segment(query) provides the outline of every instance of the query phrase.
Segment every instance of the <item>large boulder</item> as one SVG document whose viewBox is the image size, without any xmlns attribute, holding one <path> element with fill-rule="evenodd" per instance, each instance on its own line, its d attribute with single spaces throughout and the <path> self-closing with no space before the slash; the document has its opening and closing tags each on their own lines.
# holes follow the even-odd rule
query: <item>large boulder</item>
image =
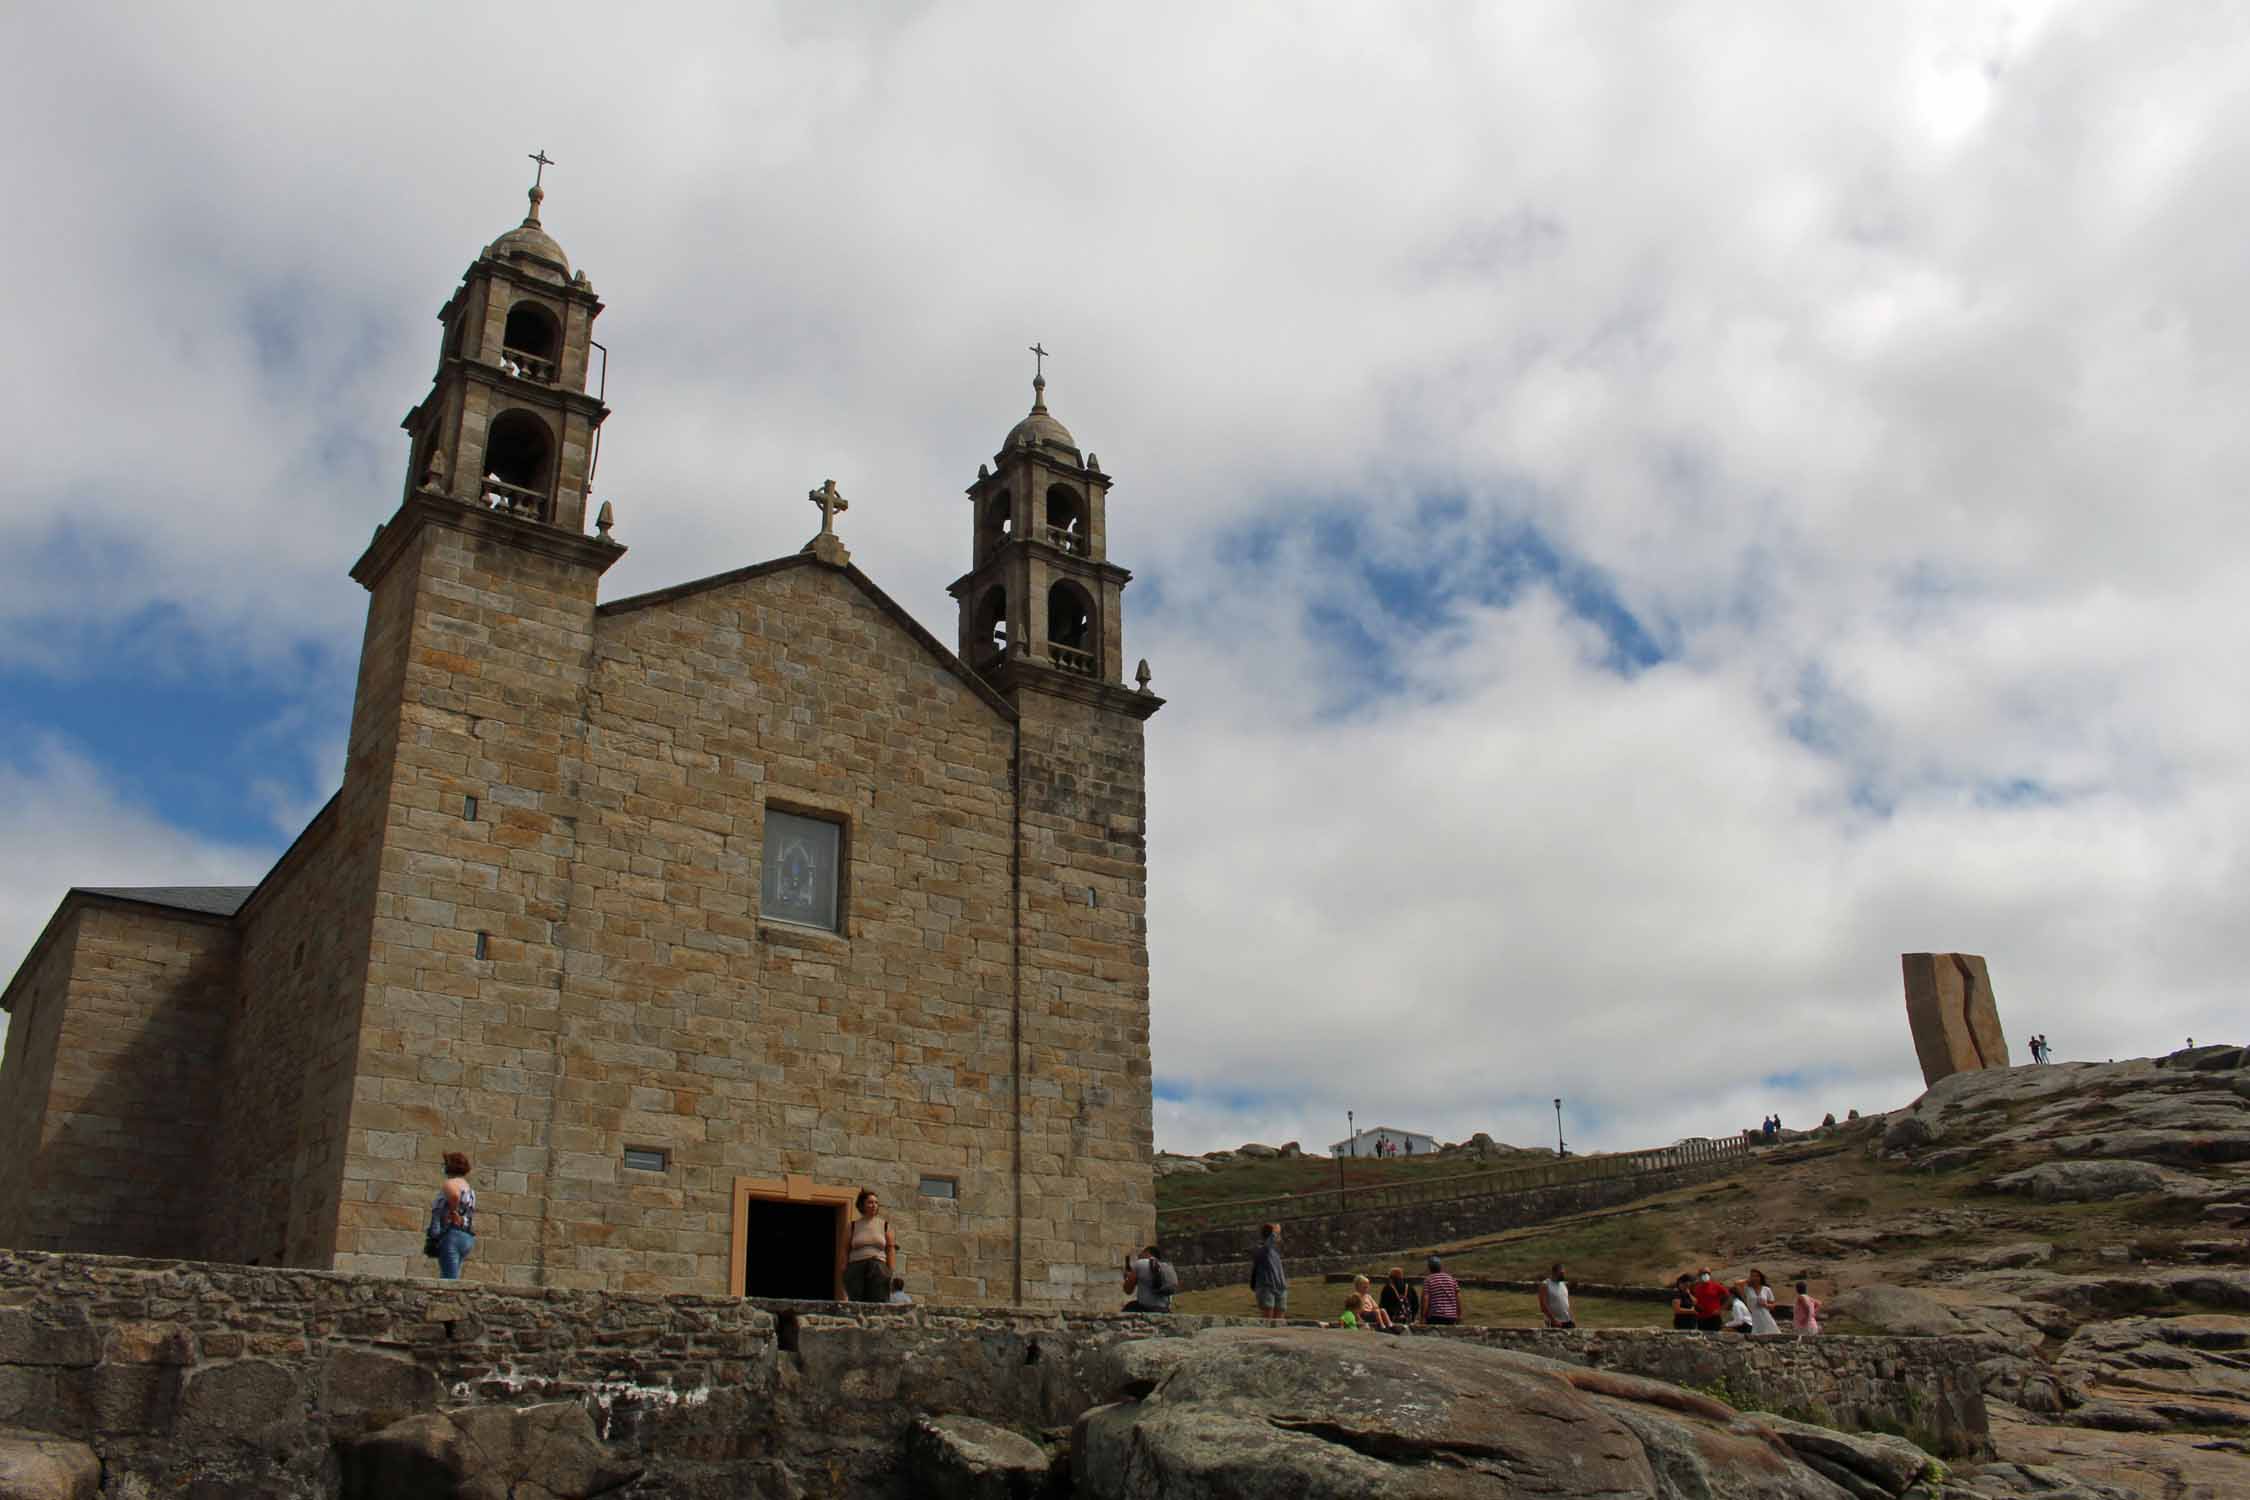
<svg viewBox="0 0 2250 1500">
<path fill-rule="evenodd" d="M 1274 1147 L 1259 1143 L 1247 1143 L 1237 1148 L 1236 1154 L 1241 1157 L 1252 1159 L 1270 1159 L 1278 1157 L 1281 1153 Z"/>
<path fill-rule="evenodd" d="M 1079 1419 L 1072 1446 L 1074 1493 L 1090 1500 L 1300 1500 L 1376 1500 L 1530 1494 L 1547 1497 L 1644 1496 L 1665 1500 L 1888 1500 L 1935 1472 L 1929 1459 L 1901 1440 L 1856 1437 L 1766 1417 L 1751 1417 L 1682 1387 L 1449 1339 L 1375 1340 L 1335 1330 L 1206 1329 L 1148 1358 L 1130 1389 L 1146 1393 L 1091 1410 Z"/>
<path fill-rule="evenodd" d="M 1926 1084 L 1933 1084 L 1955 1073 L 2009 1067 L 2008 1047 L 1998 1017 L 1984 958 L 1960 953 L 1911 953 L 1902 955 L 1906 1008 L 1913 1039 Z"/>
<path fill-rule="evenodd" d="M 619 1461 L 599 1440 L 585 1406 L 573 1401 L 523 1407 L 470 1407 L 413 1416 L 340 1445 L 344 1500 L 387 1500 L 404 1495 L 429 1500 L 586 1500 L 618 1491 L 640 1475 L 640 1466 Z"/>
<path fill-rule="evenodd" d="M 96 1454 L 85 1444 L 34 1431 L 0 1427 L 0 1500 L 95 1500 L 102 1484 L 102 1466 Z"/>
<path fill-rule="evenodd" d="M 907 1456 L 917 1495 L 932 1500 L 1029 1500 L 1043 1493 L 1051 1463 L 1044 1448 L 1023 1435 L 981 1420 L 957 1415 L 918 1418 L 907 1434 Z"/>
</svg>

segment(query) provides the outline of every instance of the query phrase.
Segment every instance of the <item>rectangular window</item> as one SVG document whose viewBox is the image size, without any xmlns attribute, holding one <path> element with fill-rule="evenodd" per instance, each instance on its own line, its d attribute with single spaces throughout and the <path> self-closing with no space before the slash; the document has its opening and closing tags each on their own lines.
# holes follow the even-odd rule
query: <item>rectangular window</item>
<svg viewBox="0 0 2250 1500">
<path fill-rule="evenodd" d="M 464 819 L 472 821 L 476 820 L 478 816 L 479 805 L 477 797 L 470 795 L 464 797 L 463 815 Z"/>
<path fill-rule="evenodd" d="M 623 1150 L 623 1165 L 629 1169 L 663 1173 L 668 1167 L 668 1154 L 664 1149 L 627 1147 Z"/>
<path fill-rule="evenodd" d="M 925 1197 L 953 1200 L 957 1198 L 958 1187 L 957 1179 L 925 1176 L 920 1179 L 918 1192 Z"/>
<path fill-rule="evenodd" d="M 765 811 L 760 910 L 760 917 L 837 931 L 843 830 L 840 822 L 770 808 Z"/>
<path fill-rule="evenodd" d="M 475 939 L 474 957 L 479 960 L 485 960 L 489 958 L 489 934 L 484 931 L 477 931 Z"/>
</svg>

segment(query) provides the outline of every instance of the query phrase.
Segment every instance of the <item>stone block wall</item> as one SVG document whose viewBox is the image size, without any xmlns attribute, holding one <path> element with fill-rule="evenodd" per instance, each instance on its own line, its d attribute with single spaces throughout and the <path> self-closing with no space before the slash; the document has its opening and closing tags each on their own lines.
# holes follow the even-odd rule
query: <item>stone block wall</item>
<svg viewBox="0 0 2250 1500">
<path fill-rule="evenodd" d="M 29 1217 L 53 1184 L 43 1182 L 34 1190 L 55 1063 L 62 1032 L 80 913 L 67 907 L 52 920 L 10 986 L 11 1012 L 0 1070 L 0 1235 L 5 1243 L 25 1243 L 34 1230 Z"/>
<path fill-rule="evenodd" d="M 205 1205 L 202 1257 L 268 1266 L 325 1263 L 341 1169 L 341 1110 L 332 1037 L 323 1075 L 314 1062 L 339 1013 L 356 1016 L 364 972 L 369 905 L 343 882 L 357 862 L 339 856 L 341 797 L 318 814 L 240 913 L 241 975 L 217 1086 L 218 1128 L 209 1147 L 215 1180 L 230 1186 Z"/>
<path fill-rule="evenodd" d="M 464 1149 L 478 1164 L 480 1274 L 529 1283 L 545 1274 L 549 1248 L 540 1235 L 554 1193 L 554 1087 L 584 738 L 596 585 L 615 550 L 500 515 L 416 498 L 404 506 L 356 572 L 374 593 L 363 678 L 395 672 L 395 696 L 361 694 L 370 740 L 382 739 L 385 703 L 396 705 L 388 776 L 373 753 L 343 794 L 381 816 L 379 837 L 357 843 L 355 884 L 373 896 L 366 977 L 348 1069 L 349 1103 L 332 1265 L 397 1275 L 420 1269 L 422 1231 L 448 1149 Z"/>
<path fill-rule="evenodd" d="M 895 1493 L 901 1438 L 918 1414 L 953 1411 L 1029 1431 L 1064 1426 L 1123 1387 L 1116 1351 L 1127 1341 L 1184 1336 L 1224 1320 L 934 1307 L 907 1309 L 522 1289 L 93 1257 L 0 1252 L 0 1422 L 91 1443 L 115 1494 L 199 1493 L 330 1500 L 339 1494 L 338 1446 L 415 1412 L 560 1401 L 583 1404 L 609 1458 L 642 1471 L 646 1494 Z M 1695 1384 L 1744 1406 L 1821 1416 L 1848 1429 L 1920 1433 L 1946 1458 L 1981 1453 L 1989 1445 L 1972 1352 L 1951 1340 L 1849 1338 L 1734 1340 L 1664 1333 L 1558 1334 L 1464 1330 L 1450 1334 L 1580 1363 Z"/>
<path fill-rule="evenodd" d="M 1142 719 L 1110 706 L 1038 691 L 1018 691 L 1022 744 L 1019 773 L 1022 814 L 1023 1195 L 1025 1220 L 1021 1302 L 1106 1306 L 1118 1296 L 1112 1272 L 1128 1251 L 1154 1239 L 1146 860 L 1146 801 Z"/>
<path fill-rule="evenodd" d="M 735 1179 L 775 1182 L 795 1173 L 831 1190 L 877 1189 L 901 1239 L 900 1269 L 918 1295 L 957 1300 L 1010 1297 L 1014 1244 L 1010 879 L 1012 725 L 1007 710 L 954 673 L 849 573 L 795 560 L 605 607 L 599 620 L 590 752 L 573 883 L 557 1195 L 570 1204 L 552 1283 L 634 1290 L 728 1290 Z M 835 820 L 844 826 L 839 931 L 762 918 L 758 900 L 769 808 Z M 672 1158 L 663 1175 L 622 1168 L 625 1146 L 662 1147 Z M 925 1176 L 952 1184 L 953 1198 L 919 1194 Z"/>
<path fill-rule="evenodd" d="M 225 920 L 107 898 L 79 896 L 77 913 L 47 943 L 16 1010 L 8 1041 L 6 1099 L 0 1115 L 20 1153 L 7 1159 L 8 1204 L 0 1235 L 13 1245 L 54 1249 L 90 1248 L 156 1255 L 196 1255 L 207 1179 L 204 1149 L 214 1131 L 220 1052 L 236 987 L 237 939 Z M 67 981 L 57 984 L 57 966 L 67 967 Z"/>
</svg>

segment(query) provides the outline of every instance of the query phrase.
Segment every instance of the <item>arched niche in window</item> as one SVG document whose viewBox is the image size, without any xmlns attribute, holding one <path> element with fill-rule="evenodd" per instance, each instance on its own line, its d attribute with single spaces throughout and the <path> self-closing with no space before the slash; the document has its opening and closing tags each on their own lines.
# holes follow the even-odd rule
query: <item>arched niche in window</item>
<svg viewBox="0 0 2250 1500">
<path fill-rule="evenodd" d="M 972 649 L 995 657 L 1007 654 L 1009 628 L 1006 590 L 1001 585 L 993 585 L 980 598 L 974 617 Z"/>
<path fill-rule="evenodd" d="M 554 315 L 547 307 L 532 299 L 523 299 L 510 306 L 503 334 L 503 356 L 528 378 L 551 383 L 558 377 L 560 347 L 560 327 Z"/>
<path fill-rule="evenodd" d="M 1004 489 L 986 501 L 980 514 L 977 556 L 980 562 L 1013 537 L 1015 533 L 1013 500 Z"/>
<path fill-rule="evenodd" d="M 487 437 L 483 480 L 486 503 L 545 520 L 552 471 L 553 437 L 545 421 L 533 412 L 515 408 L 501 413 L 492 420 Z"/>
<path fill-rule="evenodd" d="M 1065 579 L 1055 583 L 1049 590 L 1046 640 L 1051 654 L 1058 666 L 1090 676 L 1098 670 L 1099 647 L 1095 637 L 1095 614 L 1093 601 L 1084 588 L 1073 580 Z"/>
<path fill-rule="evenodd" d="M 1046 496 L 1046 540 L 1068 552 L 1084 556 L 1088 551 L 1086 507 L 1078 491 L 1066 484 L 1057 484 L 1050 487 Z"/>
</svg>

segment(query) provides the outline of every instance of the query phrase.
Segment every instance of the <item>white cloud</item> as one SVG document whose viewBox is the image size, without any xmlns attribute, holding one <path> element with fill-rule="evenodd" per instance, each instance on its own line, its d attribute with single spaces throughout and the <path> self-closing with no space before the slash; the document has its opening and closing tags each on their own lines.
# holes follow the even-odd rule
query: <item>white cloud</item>
<svg viewBox="0 0 2250 1500">
<path fill-rule="evenodd" d="M 256 883 L 270 863 L 276 850 L 248 848 L 202 838 L 167 821 L 160 812 L 127 798 L 84 754 L 49 737 L 35 742 L 20 764 L 0 759 L 0 868 L 0 976 L 13 977 L 70 886 L 224 885 Z"/>
<path fill-rule="evenodd" d="M 1942 3 L 1854 14 L 1785 4 L 1737 9 L 906 6 L 813 15 L 788 7 L 507 12 L 389 8 L 382 26 L 285 9 L 27 11 L 0 45 L 0 127 L 34 148 L 0 158 L 0 187 L 26 226 L 0 252 L 21 304 L 0 364 L 9 387 L 0 614 L 14 665 L 44 671 L 85 622 L 158 603 L 283 671 L 297 643 L 352 650 L 362 598 L 341 574 L 395 498 L 405 451 L 394 424 L 427 382 L 437 308 L 478 246 L 514 221 L 523 151 L 552 152 L 546 221 L 612 304 L 597 330 L 615 353 L 600 483 L 633 550 L 608 581 L 627 593 L 795 548 L 814 527 L 804 489 L 837 477 L 857 558 L 940 634 L 969 531 L 960 489 L 1022 408 L 1024 344 L 1047 342 L 1055 409 L 1117 474 L 1112 551 L 1147 580 L 1128 595 L 1127 661 L 1148 654 L 1172 705 L 1150 726 L 1158 1073 L 1198 1092 L 1159 1110 L 1167 1145 L 1340 1136 L 1343 1106 L 1402 1125 L 1543 1139 L 1559 1091 L 1598 1145 L 1901 1101 L 1913 1087 L 1895 955 L 1953 945 L 1987 953 L 2012 1031 L 2047 1030 L 2065 1055 L 2140 1052 L 2226 1029 L 2250 940 L 2232 909 L 2250 838 L 2237 601 L 2248 592 L 2250 331 L 2233 221 L 2250 154 L 2250 53 L 2224 9 Z M 1551 587 L 1492 587 L 1494 548 L 1529 527 L 1613 590 L 1671 657 L 1626 679 Z M 1357 623 L 1370 644 L 1351 652 L 1314 604 Z"/>
</svg>

